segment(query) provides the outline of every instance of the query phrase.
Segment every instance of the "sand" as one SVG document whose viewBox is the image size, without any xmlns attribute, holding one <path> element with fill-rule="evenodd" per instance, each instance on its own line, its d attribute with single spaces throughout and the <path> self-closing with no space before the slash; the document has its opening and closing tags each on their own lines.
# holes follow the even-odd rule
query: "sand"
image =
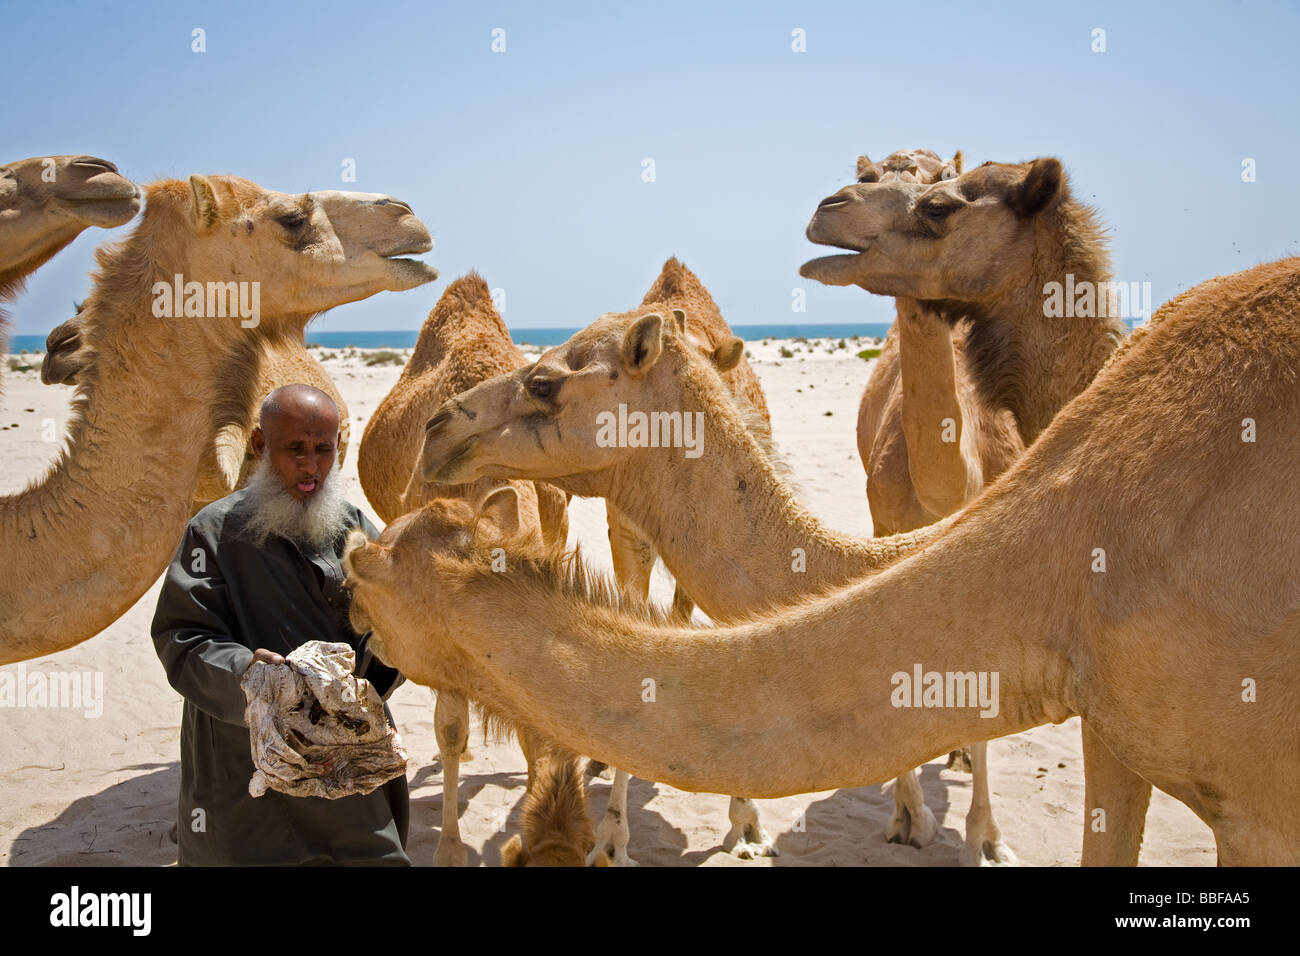
<svg viewBox="0 0 1300 956">
<path fill-rule="evenodd" d="M 0 862 L 12 865 L 170 865 L 177 858 L 171 839 L 178 785 L 181 700 L 167 683 L 148 634 L 159 588 L 157 583 L 125 615 L 94 639 L 56 655 L 0 669 L 0 673 L 79 672 L 103 681 L 99 708 L 0 707 Z M 893 808 L 891 784 L 757 802 L 762 819 L 781 851 L 780 857 L 744 862 L 722 851 L 728 797 L 690 793 L 636 779 L 629 788 L 630 854 L 643 865 L 851 865 L 954 866 L 957 862 L 971 790 L 971 775 L 951 770 L 938 759 L 920 770 L 925 798 L 940 823 L 940 840 L 923 849 L 887 844 L 883 833 Z M 851 339 L 840 349 L 837 340 L 751 341 L 748 348 L 771 407 L 775 439 L 792 468 L 806 506 L 832 527 L 864 536 L 872 531 L 855 439 L 857 404 L 873 363 L 855 354 L 874 342 Z M 1005 839 L 1025 865 L 1078 865 L 1082 840 L 1084 783 L 1078 719 L 990 743 L 992 803 Z M 458 791 L 470 865 L 499 865 L 500 847 L 519 826 L 526 767 L 516 744 L 487 740 L 476 727 Z M 5 372 L 0 416 L 0 494 L 14 493 L 42 475 L 59 450 L 72 388 L 40 385 L 38 371 Z M 430 691 L 407 682 L 390 698 L 395 720 L 410 752 L 411 818 L 410 854 L 415 865 L 431 864 L 443 801 Z M 1157 791 L 1148 815 L 1142 865 L 1214 865 L 1213 834 L 1184 805 Z M 395 365 L 367 366 L 365 350 L 321 350 L 326 366 L 351 408 L 354 442 L 401 370 Z M 598 567 L 610 568 L 603 501 L 574 499 L 570 537 Z M 344 466 L 349 498 L 379 523 L 359 487 L 354 446 Z M 596 778 L 590 787 L 594 819 L 603 811 L 610 783 Z M 671 579 L 660 567 L 652 584 L 655 599 L 671 600 Z"/>
</svg>

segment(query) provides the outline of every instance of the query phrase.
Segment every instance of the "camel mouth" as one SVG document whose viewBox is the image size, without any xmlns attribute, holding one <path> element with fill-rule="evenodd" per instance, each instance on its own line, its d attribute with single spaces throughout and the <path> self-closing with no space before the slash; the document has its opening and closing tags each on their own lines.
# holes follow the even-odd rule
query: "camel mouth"
<svg viewBox="0 0 1300 956">
<path fill-rule="evenodd" d="M 466 479 L 465 471 L 469 466 L 466 460 L 479 441 L 475 438 L 471 438 L 444 454 L 432 457 L 425 454 L 421 462 L 421 470 L 425 480 L 447 483 L 456 483 Z"/>
<path fill-rule="evenodd" d="M 389 266 L 394 279 L 400 284 L 403 290 L 415 287 L 436 280 L 440 274 L 437 269 L 421 260 L 386 255 L 381 257 Z"/>
<path fill-rule="evenodd" d="M 62 200 L 63 204 L 82 221 L 104 228 L 111 228 L 128 222 L 139 212 L 141 205 L 140 195 L 136 192 L 130 195 L 108 196 L 97 196 L 82 198 L 67 197 Z"/>
<path fill-rule="evenodd" d="M 806 261 L 799 269 L 799 276 L 830 285 L 848 285 L 857 284 L 854 277 L 859 263 L 869 250 L 862 250 L 856 252 L 819 257 Z"/>
</svg>

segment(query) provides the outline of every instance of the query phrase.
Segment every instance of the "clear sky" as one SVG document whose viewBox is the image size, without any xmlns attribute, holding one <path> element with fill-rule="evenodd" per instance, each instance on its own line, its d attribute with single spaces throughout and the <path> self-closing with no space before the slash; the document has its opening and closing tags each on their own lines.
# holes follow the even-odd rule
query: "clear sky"
<svg viewBox="0 0 1300 956">
<path fill-rule="evenodd" d="M 662 2 L 651 3 L 121 2 L 4 2 L 0 23 L 0 162 L 47 154 L 90 153 L 112 160 L 136 182 L 201 173 L 235 173 L 280 190 L 351 189 L 388 193 L 409 202 L 433 232 L 439 280 L 428 287 L 341 307 L 316 322 L 315 330 L 417 328 L 449 280 L 473 268 L 506 293 L 506 321 L 514 328 L 584 325 L 601 313 L 635 306 L 667 257 L 676 253 L 702 277 L 732 324 L 890 321 L 892 302 L 855 289 L 824 288 L 797 276 L 802 261 L 827 252 L 806 242 L 802 230 L 820 199 L 852 180 L 855 155 L 912 147 L 964 151 L 969 165 L 1055 155 L 1064 161 L 1076 196 L 1096 205 L 1111 228 L 1115 279 L 1151 282 L 1154 304 L 1206 278 L 1300 251 L 1300 189 L 1290 165 L 1300 162 L 1300 4 L 1289 2 L 1072 3 Z M 109 234 L 93 228 L 38 273 L 10 311 L 19 333 L 43 333 L 66 317 L 88 288 L 93 249 Z M 790 311 L 795 287 L 808 288 L 807 312 Z M 344 158 L 356 161 L 356 184 L 339 181 Z M 206 30 L 206 53 L 190 51 L 195 27 Z M 1241 182 L 1245 158 L 1254 159 L 1257 182 Z M 505 30 L 505 53 L 492 52 L 493 29 Z M 806 31 L 806 52 L 792 51 L 794 29 Z M 645 158 L 654 159 L 656 182 L 641 180 Z M 1105 52 L 1093 52 L 1095 28 L 1105 29 Z"/>
</svg>

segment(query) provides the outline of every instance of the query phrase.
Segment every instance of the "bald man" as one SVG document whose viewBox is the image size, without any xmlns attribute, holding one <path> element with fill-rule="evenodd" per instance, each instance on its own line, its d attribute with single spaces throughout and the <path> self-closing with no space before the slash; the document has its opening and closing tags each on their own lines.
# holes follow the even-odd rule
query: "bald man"
<svg viewBox="0 0 1300 956">
<path fill-rule="evenodd" d="M 265 399 L 251 443 L 259 462 L 246 487 L 204 508 L 191 521 L 165 578 L 152 627 L 154 643 L 171 684 L 184 698 L 178 819 L 178 861 L 181 865 L 410 864 L 406 854 L 409 812 L 407 781 L 403 775 L 367 795 L 336 799 L 291 797 L 270 790 L 256 799 L 247 793 L 253 765 L 240 678 L 255 659 L 278 663 L 293 649 L 312 639 L 351 644 L 357 652 L 357 672 L 386 697 L 402 679 L 365 650 L 369 635 L 356 635 L 348 621 L 349 598 L 339 557 L 348 530 L 360 527 L 372 540 L 379 533 L 343 495 L 335 463 L 339 429 L 338 410 L 327 394 L 303 384 L 280 387 Z"/>
</svg>

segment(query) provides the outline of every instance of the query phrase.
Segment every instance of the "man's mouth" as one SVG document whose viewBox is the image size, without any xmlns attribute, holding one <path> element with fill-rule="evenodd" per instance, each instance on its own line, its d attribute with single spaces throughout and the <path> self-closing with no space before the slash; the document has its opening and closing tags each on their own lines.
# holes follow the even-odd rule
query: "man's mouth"
<svg viewBox="0 0 1300 956">
<path fill-rule="evenodd" d="M 315 492 L 319 483 L 317 479 L 313 478 L 299 481 L 296 486 L 297 490 L 303 494 L 310 494 Z"/>
</svg>

